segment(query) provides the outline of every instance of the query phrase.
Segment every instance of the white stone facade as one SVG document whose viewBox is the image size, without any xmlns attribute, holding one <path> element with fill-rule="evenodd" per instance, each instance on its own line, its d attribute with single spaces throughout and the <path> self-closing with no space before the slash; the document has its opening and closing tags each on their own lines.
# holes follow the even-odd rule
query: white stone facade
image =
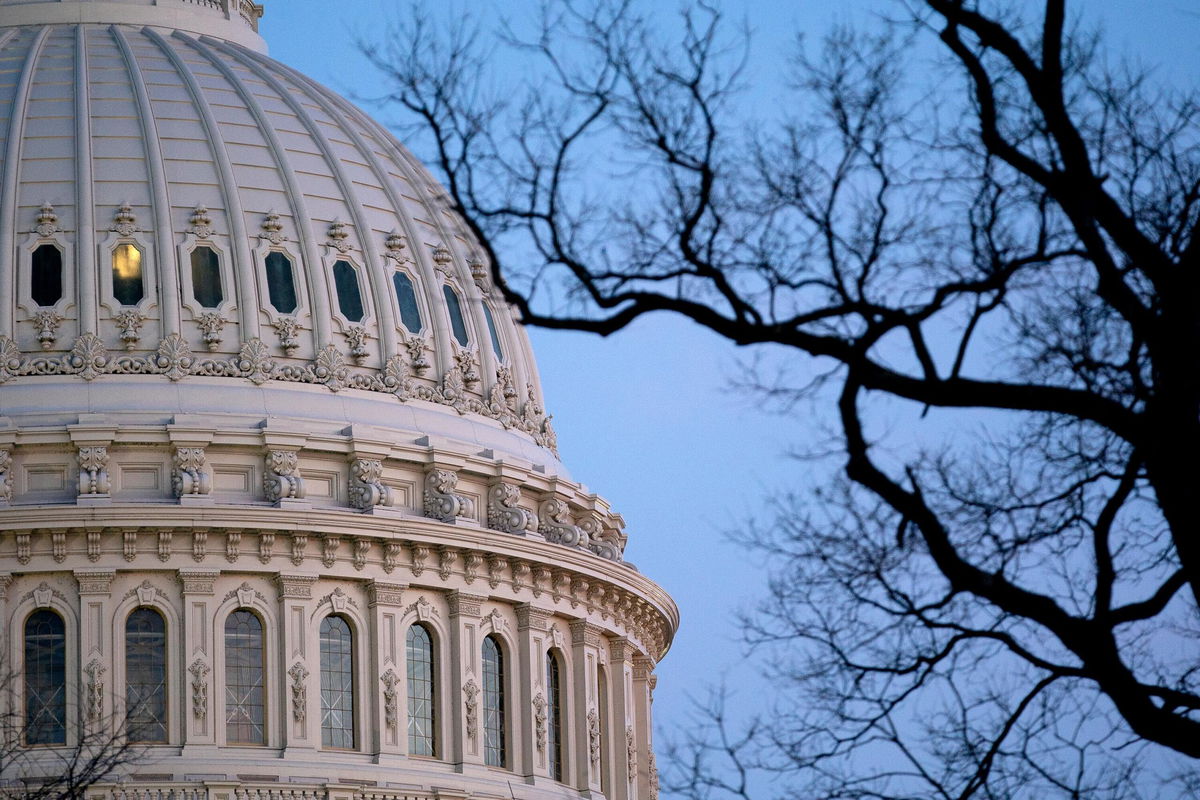
<svg viewBox="0 0 1200 800">
<path fill-rule="evenodd" d="M 471 796 L 652 798 L 658 790 L 650 733 L 653 671 L 678 626 L 678 610 L 664 592 L 624 560 L 624 523 L 607 502 L 572 480 L 558 459 L 527 338 L 494 288 L 462 221 L 448 211 L 434 180 L 388 133 L 344 100 L 266 57 L 255 27 L 262 8 L 242 0 L 0 0 L 0 342 L 0 639 L 17 683 L 52 673 L 25 658 L 38 651 L 30 620 L 59 619 L 57 662 L 64 666 L 62 738 L 30 748 L 48 770 L 86 725 L 123 724 L 141 652 L 125 627 L 140 608 L 164 626 L 148 652 L 162 661 L 155 734 L 118 784 L 92 787 L 96 800 L 382 800 Z M 230 614 L 248 611 L 261 627 L 261 743 L 232 742 L 231 711 L 239 702 L 227 679 Z M 405 639 L 415 624 L 431 639 L 429 675 L 415 671 Z M 350 633 L 341 663 L 324 651 L 326 618 L 342 620 Z M 414 713 L 432 727 L 419 733 L 432 755 L 408 752 Z M 337 747 L 322 742 L 338 702 L 347 702 Z M 483 662 L 486 637 L 498 646 L 501 661 Z M 557 716 L 548 659 L 557 667 Z M 24 683 L 13 701 L 33 707 Z"/>
</svg>

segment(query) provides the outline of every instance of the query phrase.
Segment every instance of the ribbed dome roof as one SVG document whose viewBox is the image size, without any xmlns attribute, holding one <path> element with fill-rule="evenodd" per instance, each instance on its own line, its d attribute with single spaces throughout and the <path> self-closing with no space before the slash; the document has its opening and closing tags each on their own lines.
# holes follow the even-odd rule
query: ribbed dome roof
<svg viewBox="0 0 1200 800">
<path fill-rule="evenodd" d="M 245 0 L 0 1 L 0 380 L 13 388 L 48 375 L 73 375 L 97 385 L 121 375 L 153 376 L 164 385 L 235 379 L 282 393 L 299 383 L 323 385 L 334 392 L 364 390 L 453 416 L 491 418 L 487 426 L 527 434 L 538 447 L 555 448 L 526 336 L 492 286 L 462 221 L 448 210 L 438 183 L 390 134 L 342 98 L 266 56 L 255 29 L 262 8 Z"/>
</svg>

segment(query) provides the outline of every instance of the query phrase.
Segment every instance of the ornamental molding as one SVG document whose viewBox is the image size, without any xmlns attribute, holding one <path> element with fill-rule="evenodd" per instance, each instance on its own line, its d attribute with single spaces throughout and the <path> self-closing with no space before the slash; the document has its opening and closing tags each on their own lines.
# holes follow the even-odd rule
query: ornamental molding
<svg viewBox="0 0 1200 800">
<path fill-rule="evenodd" d="M 536 744 L 539 752 L 545 753 L 547 743 L 547 701 L 540 688 L 533 699 Z"/>
<path fill-rule="evenodd" d="M 440 611 L 434 606 L 422 595 L 417 600 L 410 604 L 405 609 L 405 616 L 411 614 L 415 615 L 416 619 L 423 622 L 428 621 L 433 618 L 441 618 Z"/>
<path fill-rule="evenodd" d="M 10 449 L 0 449 L 0 505 L 5 505 L 11 502 L 12 496 L 11 474 L 12 460 L 12 454 Z"/>
<path fill-rule="evenodd" d="M 253 607 L 255 598 L 266 606 L 266 599 L 262 593 L 253 588 L 248 582 L 243 582 L 240 586 L 231 590 L 223 597 L 222 602 L 236 598 L 240 607 Z"/>
<path fill-rule="evenodd" d="M 627 725 L 625 729 L 626 746 L 627 766 L 629 779 L 631 783 L 635 781 L 637 773 L 637 751 L 635 731 L 632 725 Z"/>
<path fill-rule="evenodd" d="M 74 575 L 78 584 L 79 595 L 106 595 L 111 593 L 111 584 L 115 576 L 115 570 L 76 570 Z"/>
<path fill-rule="evenodd" d="M 476 618 L 480 617 L 482 603 L 487 600 L 487 596 L 471 594 L 459 591 L 452 591 L 447 596 L 448 605 L 451 617 L 466 616 Z"/>
<path fill-rule="evenodd" d="M 106 375 L 162 375 L 175 382 L 191 377 L 245 378 L 258 385 L 271 381 L 324 385 L 333 393 L 348 388 L 396 396 L 401 402 L 415 399 L 453 407 L 460 415 L 475 414 L 495 420 L 503 427 L 527 434 L 539 445 L 558 455 L 557 440 L 550 419 L 533 397 L 532 386 L 527 386 L 527 400 L 518 415 L 515 402 L 496 403 L 469 396 L 466 387 L 479 377 L 474 372 L 474 353 L 460 353 L 440 386 L 419 385 L 413 378 L 431 366 L 423 353 L 429 344 L 421 337 L 410 336 L 399 354 L 390 357 L 381 369 L 357 366 L 352 369 L 344 355 L 332 343 L 322 348 L 314 360 L 284 365 L 275 363 L 266 344 L 258 337 L 242 343 L 238 355 L 223 359 L 197 357 L 180 333 L 172 333 L 160 341 L 155 352 L 144 355 L 111 354 L 101 339 L 91 332 L 75 338 L 70 353 L 59 356 L 23 353 L 15 341 L 7 336 L 0 336 L 0 385 L 18 377 L 53 376 L 77 376 L 88 382 Z M 214 319 L 205 331 L 205 345 L 211 348 L 219 347 L 221 325 Z M 280 345 L 288 353 L 287 337 L 280 333 Z M 271 324 L 289 328 L 281 317 Z"/>
<path fill-rule="evenodd" d="M 384 685 L 383 693 L 384 699 L 384 715 L 386 727 L 393 731 L 397 729 L 399 722 L 398 691 L 397 687 L 400 681 L 395 671 L 390 668 L 381 675 L 380 679 Z"/>
<path fill-rule="evenodd" d="M 164 602 L 169 602 L 169 595 L 161 588 L 152 583 L 148 580 L 144 580 L 137 586 L 129 590 L 123 595 L 122 600 L 128 600 L 136 597 L 139 604 L 145 606 L 153 605 L 156 600 Z"/>
<path fill-rule="evenodd" d="M 187 668 L 192 677 L 191 687 L 192 691 L 192 714 L 198 720 L 204 720 L 207 715 L 208 686 L 207 677 L 211 670 L 208 664 L 203 659 L 198 658 Z"/>
<path fill-rule="evenodd" d="M 278 597 L 283 598 L 300 599 L 307 600 L 312 598 L 312 587 L 319 577 L 315 575 L 280 574 L 274 576 L 278 589 Z"/>
<path fill-rule="evenodd" d="M 367 590 L 368 594 L 368 603 L 370 607 L 383 606 L 400 607 L 403 603 L 403 593 L 408 584 L 373 581 L 368 584 Z"/>
<path fill-rule="evenodd" d="M 58 590 L 50 586 L 47 582 L 43 581 L 34 589 L 24 594 L 21 598 L 21 602 L 26 602 L 32 599 L 36 607 L 41 608 L 49 608 L 55 599 L 66 603 L 65 595 Z"/>
<path fill-rule="evenodd" d="M 587 717 L 587 724 L 589 751 L 590 760 L 592 765 L 593 771 L 598 770 L 600 765 L 601 749 L 599 716 L 596 709 L 593 707 L 588 710 Z"/>
<path fill-rule="evenodd" d="M 293 718 L 295 722 L 304 722 L 306 713 L 306 682 L 309 672 L 301 662 L 297 661 L 289 670 L 288 674 L 291 679 L 291 697 Z"/>
<path fill-rule="evenodd" d="M 177 575 L 184 594 L 195 594 L 212 595 L 214 591 L 214 583 L 221 573 L 215 570 L 180 569 Z"/>
<path fill-rule="evenodd" d="M 320 599 L 318 606 L 328 604 L 335 613 L 344 613 L 348 607 L 358 608 L 358 603 L 344 591 L 341 587 L 337 587 L 329 594 Z"/>
<path fill-rule="evenodd" d="M 98 723 L 103 719 L 104 705 L 104 684 L 103 677 L 107 669 L 98 658 L 94 658 L 84 669 L 87 679 L 85 692 L 87 720 L 92 723 Z"/>
<path fill-rule="evenodd" d="M 36 224 L 32 232 L 37 234 L 41 238 L 45 239 L 54 238 L 55 234 L 64 230 L 59 224 L 59 218 L 55 211 L 54 206 L 48 202 L 44 202 L 40 208 L 39 212 L 36 218 Z"/>
<path fill-rule="evenodd" d="M 466 730 L 467 738 L 472 741 L 476 739 L 478 731 L 478 697 L 480 690 L 473 676 L 469 676 L 462 688 L 464 696 L 464 708 L 466 720 Z"/>
</svg>

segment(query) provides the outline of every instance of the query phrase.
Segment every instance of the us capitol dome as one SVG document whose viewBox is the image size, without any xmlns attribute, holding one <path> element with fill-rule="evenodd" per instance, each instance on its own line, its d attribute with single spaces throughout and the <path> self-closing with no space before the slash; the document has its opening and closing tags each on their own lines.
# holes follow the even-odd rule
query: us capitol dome
<svg viewBox="0 0 1200 800">
<path fill-rule="evenodd" d="M 141 749 L 116 777 L 86 791 L 94 800 L 417 800 L 441 798 L 653 798 L 658 788 L 651 736 L 652 673 L 678 626 L 678 610 L 664 591 L 624 561 L 623 519 L 561 465 L 529 343 L 436 180 L 388 132 L 347 101 L 268 56 L 257 29 L 263 6 L 244 0 L 0 0 L 0 616 L 9 713 L 20 720 L 25 773 L 0 775 L 0 786 L 35 782 L 90 730 L 116 729 Z"/>
</svg>

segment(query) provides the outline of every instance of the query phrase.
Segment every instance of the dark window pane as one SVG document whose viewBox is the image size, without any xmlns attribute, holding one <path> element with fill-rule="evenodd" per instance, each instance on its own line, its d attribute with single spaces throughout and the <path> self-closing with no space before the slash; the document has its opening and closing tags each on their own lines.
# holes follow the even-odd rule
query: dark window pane
<svg viewBox="0 0 1200 800">
<path fill-rule="evenodd" d="M 265 744 L 264 645 L 263 627 L 259 618 L 249 610 L 239 609 L 230 614 L 225 623 L 225 680 L 226 694 L 225 707 L 227 744 Z"/>
<path fill-rule="evenodd" d="M 420 313 L 412 281 L 406 273 L 398 271 L 393 273 L 393 281 L 396 292 L 397 302 L 401 316 L 402 323 L 407 330 L 413 333 L 419 332 L 422 326 Z"/>
<path fill-rule="evenodd" d="M 489 636 L 484 639 L 482 656 L 483 686 L 482 692 L 484 744 L 485 764 L 502 767 L 506 764 L 504 674 L 503 654 L 494 636 Z"/>
<path fill-rule="evenodd" d="M 114 298 L 122 305 L 137 305 L 144 297 L 143 272 L 143 256 L 138 248 L 129 244 L 121 244 L 114 249 L 112 262 L 113 290 Z"/>
<path fill-rule="evenodd" d="M 41 610 L 31 615 L 25 623 L 24 636 L 25 728 L 25 740 L 27 744 L 66 744 L 66 725 L 65 627 L 61 617 L 53 611 Z"/>
<path fill-rule="evenodd" d="M 467 331 L 459 298 L 453 289 L 448 285 L 443 285 L 444 295 L 448 306 L 453 335 L 460 345 L 465 346 L 469 343 Z"/>
<path fill-rule="evenodd" d="M 167 742 L 166 683 L 166 631 L 164 618 L 156 611 L 149 608 L 138 608 L 127 617 L 125 636 L 126 700 L 127 729 L 129 740 L 139 742 Z"/>
<path fill-rule="evenodd" d="M 408 629 L 406 649 L 407 671 L 409 751 L 410 755 L 436 756 L 434 663 L 431 636 L 422 625 L 413 625 Z"/>
<path fill-rule="evenodd" d="M 498 361 L 504 361 L 504 355 L 490 308 L 486 303 L 483 306 L 485 320 L 488 328 L 493 349 Z"/>
<path fill-rule="evenodd" d="M 364 312 L 357 271 L 348 262 L 339 260 L 334 265 L 333 269 L 336 292 L 340 311 L 350 322 L 360 322 L 364 316 Z"/>
<path fill-rule="evenodd" d="M 547 748 L 550 774 L 555 780 L 562 781 L 563 775 L 562 735 L 563 724 L 559 665 L 554 653 L 550 650 L 547 654 L 547 674 L 546 683 L 547 689 L 548 739 Z"/>
<path fill-rule="evenodd" d="M 36 248 L 32 255 L 31 284 L 31 295 L 35 303 L 40 306 L 52 306 L 62 299 L 63 291 L 63 273 L 62 252 L 54 245 L 44 244 Z"/>
<path fill-rule="evenodd" d="M 350 749 L 355 748 L 353 677 L 353 646 L 351 629 L 344 618 L 337 616 L 329 616 L 322 621 L 320 631 L 321 665 L 322 743 L 326 747 Z"/>
<path fill-rule="evenodd" d="M 269 298 L 271 304 L 279 313 L 291 313 L 295 311 L 298 305 L 291 260 L 285 254 L 274 251 L 268 254 L 265 261 Z"/>
<path fill-rule="evenodd" d="M 215 308 L 222 302 L 223 296 L 218 256 L 211 248 L 201 246 L 192 251 L 191 258 L 193 295 L 198 304 L 205 308 Z"/>
</svg>

